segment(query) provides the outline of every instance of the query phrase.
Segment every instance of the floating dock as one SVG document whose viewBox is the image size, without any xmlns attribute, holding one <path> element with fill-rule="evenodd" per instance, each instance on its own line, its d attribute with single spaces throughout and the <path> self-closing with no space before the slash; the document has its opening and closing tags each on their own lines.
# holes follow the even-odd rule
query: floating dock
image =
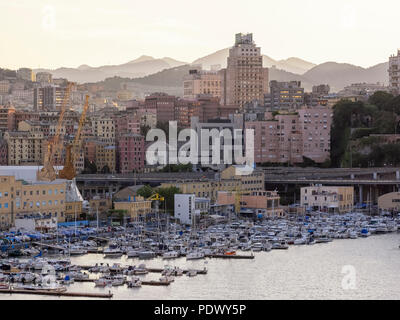
<svg viewBox="0 0 400 320">
<path fill-rule="evenodd" d="M 142 285 L 160 286 L 168 286 L 172 283 L 170 282 L 151 281 L 141 281 Z"/>
<path fill-rule="evenodd" d="M 52 291 L 44 290 L 36 290 L 18 289 L 14 289 L 10 288 L 12 289 L 0 289 L 0 293 L 9 294 L 27 294 L 40 295 L 59 296 L 78 297 L 99 298 L 112 298 L 113 296 L 112 292 L 106 293 L 91 293 L 69 292 Z"/>
<path fill-rule="evenodd" d="M 217 254 L 215 255 L 206 255 L 206 257 L 213 258 L 233 259 L 253 259 L 256 257 L 253 255 L 231 255 Z"/>
</svg>

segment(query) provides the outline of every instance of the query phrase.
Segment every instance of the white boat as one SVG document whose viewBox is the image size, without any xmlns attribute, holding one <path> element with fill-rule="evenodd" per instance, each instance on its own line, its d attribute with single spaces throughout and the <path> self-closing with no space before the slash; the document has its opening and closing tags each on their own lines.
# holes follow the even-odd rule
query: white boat
<svg viewBox="0 0 400 320">
<path fill-rule="evenodd" d="M 103 278 L 101 278 L 95 281 L 95 286 L 98 287 L 103 287 L 107 286 L 111 284 L 111 281 L 107 279 Z"/>
<path fill-rule="evenodd" d="M 293 244 L 296 245 L 302 245 L 306 244 L 307 240 L 304 238 L 299 238 L 295 239 Z"/>
<path fill-rule="evenodd" d="M 288 245 L 286 242 L 287 241 L 280 241 L 278 242 L 274 242 L 272 245 L 272 249 L 288 249 L 289 246 Z"/>
<path fill-rule="evenodd" d="M 120 263 L 114 263 L 110 268 L 109 266 L 109 271 L 112 272 L 116 273 L 120 273 L 124 270 L 123 269 Z"/>
<path fill-rule="evenodd" d="M 197 271 L 195 270 L 190 269 L 192 270 L 188 270 L 186 274 L 187 276 L 192 277 L 197 276 Z"/>
<path fill-rule="evenodd" d="M 179 253 L 176 251 L 169 251 L 164 253 L 163 252 L 162 258 L 165 259 L 172 259 L 177 258 L 179 257 Z"/>
<path fill-rule="evenodd" d="M 129 281 L 127 283 L 128 288 L 134 288 L 141 287 L 142 285 L 142 280 L 141 282 L 140 278 L 136 277 L 131 277 L 133 278 Z"/>
<path fill-rule="evenodd" d="M 150 259 L 155 257 L 155 252 L 151 251 L 140 251 L 139 254 L 139 259 Z"/>
<path fill-rule="evenodd" d="M 164 276 L 160 278 L 159 277 L 159 281 L 162 283 L 170 283 L 174 281 L 174 278 L 171 276 Z"/>
<path fill-rule="evenodd" d="M 124 285 L 125 281 L 126 281 L 126 277 L 122 276 L 117 276 L 113 278 L 111 283 L 113 287 L 114 286 L 120 286 Z"/>
<path fill-rule="evenodd" d="M 137 275 L 144 275 L 148 273 L 147 268 L 146 270 L 146 265 L 144 264 L 140 264 L 137 268 L 135 265 L 134 270 L 134 274 Z"/>
<path fill-rule="evenodd" d="M 204 252 L 200 251 L 195 251 L 188 253 L 186 256 L 186 260 L 190 260 L 203 259 L 205 258 L 205 256 Z"/>
<path fill-rule="evenodd" d="M 72 246 L 69 250 L 69 254 L 72 256 L 82 255 L 87 254 L 87 250 L 81 247 L 77 246 Z"/>
<path fill-rule="evenodd" d="M 128 250 L 127 253 L 127 257 L 130 258 L 139 257 L 139 252 L 138 250 L 130 249 L 132 250 Z"/>
<path fill-rule="evenodd" d="M 257 243 L 253 243 L 251 247 L 252 251 L 257 252 L 262 251 L 263 249 L 263 244 L 260 242 L 255 242 Z"/>
<path fill-rule="evenodd" d="M 123 253 L 120 249 L 116 248 L 108 248 L 103 251 L 105 257 L 108 258 L 117 258 L 122 256 L 123 254 Z"/>
</svg>

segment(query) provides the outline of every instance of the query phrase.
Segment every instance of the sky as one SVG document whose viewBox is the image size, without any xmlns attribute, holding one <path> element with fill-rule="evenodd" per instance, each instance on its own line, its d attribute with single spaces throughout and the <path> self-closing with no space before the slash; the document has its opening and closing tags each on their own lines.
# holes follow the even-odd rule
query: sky
<svg viewBox="0 0 400 320">
<path fill-rule="evenodd" d="M 169 57 L 190 63 L 196 59 L 233 45 L 235 32 L 253 33 L 253 38 L 263 53 L 277 60 L 292 57 L 298 57 L 317 64 L 329 61 L 344 62 L 366 67 L 387 61 L 389 56 L 396 53 L 400 47 L 399 24 L 400 1 L 396 0 L 329 0 L 200 0 L 56 0 L 0 0 L 0 67 L 14 69 L 21 67 L 39 68 L 77 67 L 83 64 L 94 66 L 125 63 L 145 54 L 156 58 Z"/>
</svg>

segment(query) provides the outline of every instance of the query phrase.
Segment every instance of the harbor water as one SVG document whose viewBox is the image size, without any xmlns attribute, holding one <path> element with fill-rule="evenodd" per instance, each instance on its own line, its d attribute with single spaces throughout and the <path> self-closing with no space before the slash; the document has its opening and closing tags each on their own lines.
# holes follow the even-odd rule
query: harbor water
<svg viewBox="0 0 400 320">
<path fill-rule="evenodd" d="M 208 269 L 208 273 L 204 275 L 176 277 L 174 282 L 168 286 L 143 286 L 139 288 L 116 287 L 96 288 L 94 283 L 76 282 L 68 287 L 68 291 L 77 292 L 113 292 L 113 299 L 217 299 L 357 299 L 400 299 L 400 232 L 382 235 L 377 235 L 366 238 L 339 240 L 321 244 L 292 246 L 287 250 L 273 250 L 269 252 L 255 252 L 255 259 L 245 260 L 211 258 L 187 261 L 184 257 L 172 260 L 163 260 L 159 258 L 149 260 L 129 259 L 125 256 L 117 259 L 104 259 L 101 254 L 91 254 L 71 258 L 73 264 L 82 265 L 93 265 L 97 263 L 121 263 L 125 265 L 137 265 L 144 262 L 147 267 L 163 268 L 165 265 L 178 266 L 184 269 Z M 72 299 L 68 297 L 60 297 L 29 295 L 10 295 L 2 294 L 0 299 Z M 140 278 L 147 280 L 158 280 L 161 275 L 157 273 L 150 273 Z M 350 272 L 352 281 L 350 286 L 346 285 Z"/>
</svg>

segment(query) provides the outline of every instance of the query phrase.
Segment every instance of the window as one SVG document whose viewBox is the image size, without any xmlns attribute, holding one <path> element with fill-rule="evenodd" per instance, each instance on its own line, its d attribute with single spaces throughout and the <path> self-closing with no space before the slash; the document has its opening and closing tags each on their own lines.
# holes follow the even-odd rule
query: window
<svg viewBox="0 0 400 320">
<path fill-rule="evenodd" d="M 4 206 L 4 208 L 8 208 L 8 203 L 5 203 Z"/>
</svg>

